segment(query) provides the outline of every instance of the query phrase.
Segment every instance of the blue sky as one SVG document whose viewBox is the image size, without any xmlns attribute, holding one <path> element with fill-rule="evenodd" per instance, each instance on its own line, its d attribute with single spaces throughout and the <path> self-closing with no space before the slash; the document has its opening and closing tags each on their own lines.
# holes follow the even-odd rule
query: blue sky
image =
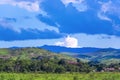
<svg viewBox="0 0 120 80">
<path fill-rule="evenodd" d="M 33 47 L 45 45 L 55 45 L 69 47 L 93 47 L 106 48 L 110 47 L 115 48 L 120 48 L 120 1 L 118 0 L 54 0 L 54 2 L 50 0 L 0 0 L 0 47 L 11 47 L 15 46 L 22 47 Z"/>
</svg>

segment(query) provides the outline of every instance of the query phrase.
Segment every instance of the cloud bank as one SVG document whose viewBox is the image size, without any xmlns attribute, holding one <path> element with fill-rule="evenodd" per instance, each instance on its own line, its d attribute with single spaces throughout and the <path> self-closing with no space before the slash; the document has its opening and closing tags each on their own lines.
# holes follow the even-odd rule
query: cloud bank
<svg viewBox="0 0 120 80">
<path fill-rule="evenodd" d="M 6 4 L 14 6 L 18 6 L 19 7 L 27 10 L 33 12 L 37 12 L 41 10 L 42 11 L 40 8 L 40 5 L 39 5 L 42 0 L 33 0 L 35 1 L 27 0 L 0 0 L 0 4 Z"/>
</svg>

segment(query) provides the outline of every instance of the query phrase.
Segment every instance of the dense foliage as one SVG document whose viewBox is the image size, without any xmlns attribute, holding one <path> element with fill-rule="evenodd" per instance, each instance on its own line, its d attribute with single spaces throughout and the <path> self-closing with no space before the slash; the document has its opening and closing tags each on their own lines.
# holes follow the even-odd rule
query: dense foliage
<svg viewBox="0 0 120 80">
<path fill-rule="evenodd" d="M 85 73 L 94 72 L 103 72 L 101 71 L 108 72 L 119 72 L 120 70 L 120 64 L 113 64 L 109 65 L 101 64 L 98 62 L 92 62 L 86 63 L 79 61 L 79 60 L 78 58 L 77 62 L 72 61 L 63 59 L 55 59 L 57 60 L 46 58 L 38 58 L 36 59 L 37 58 L 30 60 L 14 60 L 6 59 L 8 60 L 0 59 L 0 72 L 10 72 L 25 73 L 29 73 L 27 72 L 32 73 L 34 72 L 39 73 L 62 73 L 71 72 L 69 73 L 74 72 L 87 72 Z"/>
<path fill-rule="evenodd" d="M 3 72 L 21 72 L 19 73 L 24 72 L 40 72 L 40 73 L 44 72 L 47 73 L 45 72 L 50 73 L 56 73 L 71 72 L 89 72 L 93 69 L 86 63 L 78 62 L 74 62 L 62 59 L 60 60 L 55 59 L 57 60 L 50 60 L 47 58 L 43 58 L 38 60 L 37 59 L 29 60 L 5 60 L 1 59 L 0 62 L 0 71 Z"/>
</svg>

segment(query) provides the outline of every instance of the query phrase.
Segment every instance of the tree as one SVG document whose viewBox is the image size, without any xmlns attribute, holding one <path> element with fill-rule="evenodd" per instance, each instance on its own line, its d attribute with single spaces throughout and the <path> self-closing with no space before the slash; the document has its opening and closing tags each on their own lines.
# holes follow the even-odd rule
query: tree
<svg viewBox="0 0 120 80">
<path fill-rule="evenodd" d="M 64 73 L 65 72 L 65 68 L 62 66 L 58 66 L 55 71 L 55 73 Z"/>
</svg>

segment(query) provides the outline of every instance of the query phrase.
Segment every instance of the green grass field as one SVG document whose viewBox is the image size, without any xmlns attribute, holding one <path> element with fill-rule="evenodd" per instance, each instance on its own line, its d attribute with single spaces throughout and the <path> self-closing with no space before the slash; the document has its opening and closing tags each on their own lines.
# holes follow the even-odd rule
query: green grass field
<svg viewBox="0 0 120 80">
<path fill-rule="evenodd" d="M 0 49 L 0 55 L 8 55 L 9 51 L 10 50 L 4 49 Z"/>
<path fill-rule="evenodd" d="M 43 74 L 31 73 L 25 74 L 21 73 L 17 74 L 19 73 L 0 73 L 0 80 L 120 80 L 120 73 L 91 73 L 87 74 L 83 73 L 82 74 L 78 73 L 72 73 L 74 74 L 70 73 L 72 74 L 67 73 L 69 74 L 65 73 L 67 74 Z"/>
</svg>

